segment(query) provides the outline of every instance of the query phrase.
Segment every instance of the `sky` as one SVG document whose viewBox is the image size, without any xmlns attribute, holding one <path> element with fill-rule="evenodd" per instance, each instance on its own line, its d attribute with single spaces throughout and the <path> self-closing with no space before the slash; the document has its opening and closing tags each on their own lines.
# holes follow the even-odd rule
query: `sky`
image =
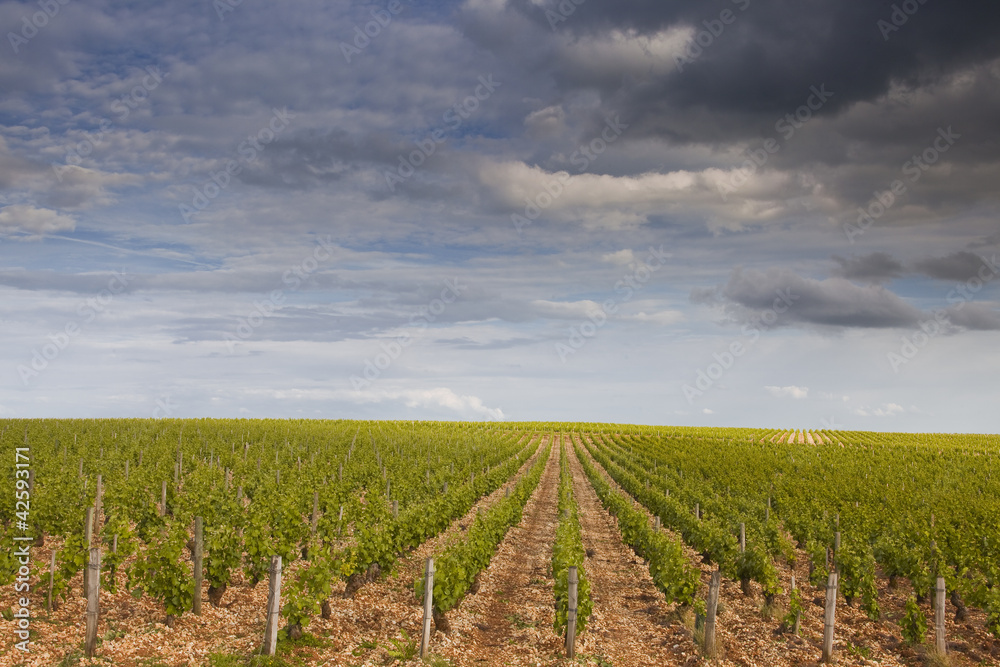
<svg viewBox="0 0 1000 667">
<path fill-rule="evenodd" d="M 38 0 L 0 5 L 0 417 L 249 417 L 589 421 L 655 424 L 927 432 L 997 432 L 1000 319 L 1000 4 L 984 1 L 545 0 L 355 1 L 172 0 L 168 3 Z"/>
</svg>

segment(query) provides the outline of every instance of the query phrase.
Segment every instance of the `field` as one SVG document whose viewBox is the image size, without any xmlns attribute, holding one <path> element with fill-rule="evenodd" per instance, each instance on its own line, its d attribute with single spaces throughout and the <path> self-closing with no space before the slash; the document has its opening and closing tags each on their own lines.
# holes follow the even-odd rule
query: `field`
<svg viewBox="0 0 1000 667">
<path fill-rule="evenodd" d="M 0 665 L 557 665 L 818 665 L 823 655 L 827 584 L 837 574 L 833 657 L 839 665 L 1000 665 L 1000 488 L 997 478 L 998 436 L 629 426 L 611 424 L 391 422 L 280 420 L 8 420 L 0 422 L 0 439 L 11 460 L 1 481 L 0 527 L 6 547 L 0 553 Z M 93 657 L 86 658 L 87 606 L 83 579 L 89 557 L 100 552 L 100 593 Z M 262 656 L 273 555 L 282 559 L 276 656 Z M 418 659 L 423 623 L 424 570 L 428 557 L 434 557 L 433 616 L 428 658 Z M 575 658 L 566 658 L 570 566 L 579 573 Z M 936 651 L 935 588 L 941 578 L 946 588 L 945 656 Z M 720 572 L 714 653 L 705 649 L 710 580 Z M 25 624 L 29 651 L 16 647 Z"/>
</svg>

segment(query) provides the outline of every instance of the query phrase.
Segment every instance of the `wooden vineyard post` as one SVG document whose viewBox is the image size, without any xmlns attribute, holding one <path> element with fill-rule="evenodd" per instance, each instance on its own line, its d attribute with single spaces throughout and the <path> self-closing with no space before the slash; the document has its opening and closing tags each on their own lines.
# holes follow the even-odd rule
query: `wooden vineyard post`
<svg viewBox="0 0 1000 667">
<path fill-rule="evenodd" d="M 740 553 L 745 552 L 746 546 L 746 536 L 745 523 L 741 522 L 740 527 L 739 545 L 739 549 Z"/>
<path fill-rule="evenodd" d="M 93 524 L 93 513 L 94 511 L 92 507 L 87 507 L 85 514 L 85 526 L 84 539 L 87 550 L 91 549 Z M 83 597 L 87 597 L 89 589 L 89 581 L 90 571 L 89 567 L 84 569 L 83 588 Z"/>
<path fill-rule="evenodd" d="M 100 517 L 102 509 L 103 482 L 102 475 L 98 473 L 96 481 L 96 488 L 94 521 L 95 521 L 97 531 L 99 534 L 102 523 Z"/>
<path fill-rule="evenodd" d="M 263 650 L 265 655 L 274 656 L 278 635 L 278 626 L 280 618 L 280 597 L 281 581 L 282 559 L 280 555 L 272 555 L 269 573 L 269 591 L 268 595 Z"/>
<path fill-rule="evenodd" d="M 707 604 L 705 625 L 704 628 L 704 644 L 703 648 L 706 655 L 713 658 L 716 653 L 716 640 L 715 636 L 718 601 L 721 579 L 721 571 L 717 569 L 711 574 Z"/>
<path fill-rule="evenodd" d="M 935 601 L 936 605 L 935 610 L 935 636 L 936 642 L 935 647 L 938 654 L 942 656 L 946 655 L 947 651 L 945 616 L 946 595 L 945 578 L 938 575 L 935 589 L 936 597 Z"/>
<path fill-rule="evenodd" d="M 392 500 L 392 514 L 394 520 L 398 519 L 399 509 L 399 500 Z"/>
<path fill-rule="evenodd" d="M 47 613 L 52 611 L 52 602 L 54 583 L 54 575 L 56 564 L 56 555 L 58 550 L 54 549 L 51 554 L 50 575 L 47 599 L 46 608 Z"/>
<path fill-rule="evenodd" d="M 86 594 L 87 599 L 86 618 L 86 632 L 85 649 L 86 657 L 93 657 L 96 646 L 99 611 L 99 595 L 100 565 L 101 557 L 100 548 L 90 548 L 89 553 L 89 562 L 87 568 L 88 572 Z"/>
<path fill-rule="evenodd" d="M 159 512 L 160 516 L 165 516 L 166 512 L 167 485 L 166 480 L 163 480 L 161 487 L 161 495 L 160 510 Z"/>
<path fill-rule="evenodd" d="M 192 611 L 195 615 L 201 615 L 201 594 L 203 574 L 202 564 L 203 558 L 203 517 L 195 517 L 193 562 L 194 574 L 194 591 Z"/>
<path fill-rule="evenodd" d="M 319 514 L 319 492 L 314 490 L 312 512 L 310 524 L 310 534 L 312 538 L 315 538 L 318 526 Z"/>
<path fill-rule="evenodd" d="M 798 636 L 800 632 L 801 626 L 801 610 L 796 613 L 793 629 L 793 635 Z M 791 578 L 791 589 L 792 591 L 796 590 L 796 581 L 794 573 L 792 573 Z"/>
<path fill-rule="evenodd" d="M 426 562 L 424 592 L 423 617 L 422 633 L 420 651 L 420 655 L 421 659 L 426 658 L 431 634 L 431 623 L 433 619 L 433 587 L 435 570 L 433 557 L 429 557 Z"/>
<path fill-rule="evenodd" d="M 567 657 L 571 659 L 575 658 L 575 647 L 577 616 L 578 596 L 578 572 L 576 566 L 570 566 L 568 570 L 568 606 L 567 623 L 566 646 Z"/>
<path fill-rule="evenodd" d="M 824 630 L 822 662 L 829 663 L 833 661 L 835 618 L 835 612 L 838 581 L 838 573 L 836 571 L 829 573 L 826 594 L 826 602 L 824 620 Z"/>
</svg>

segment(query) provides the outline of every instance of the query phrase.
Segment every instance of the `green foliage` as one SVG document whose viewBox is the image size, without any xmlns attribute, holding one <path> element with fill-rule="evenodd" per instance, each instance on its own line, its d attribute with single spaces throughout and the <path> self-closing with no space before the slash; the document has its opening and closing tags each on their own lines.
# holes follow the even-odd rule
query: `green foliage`
<svg viewBox="0 0 1000 667">
<path fill-rule="evenodd" d="M 509 497 L 499 499 L 489 510 L 478 515 L 461 540 L 451 543 L 440 557 L 435 559 L 436 568 L 433 597 L 434 606 L 443 613 L 455 607 L 472 584 L 479 572 L 488 565 L 498 545 L 510 527 L 520 522 L 524 505 L 537 486 L 551 450 L 551 445 L 539 454 L 537 460 L 515 485 Z M 418 598 L 423 596 L 423 579 L 419 577 L 415 583 L 415 591 Z"/>
<path fill-rule="evenodd" d="M 903 637 L 909 644 L 922 644 L 925 640 L 928 627 L 926 616 L 917 604 L 915 597 L 911 596 L 908 600 L 906 604 L 904 617 L 900 620 L 900 625 Z"/>
<path fill-rule="evenodd" d="M 877 598 L 877 588 L 875 580 L 875 559 L 872 549 L 866 545 L 855 543 L 845 543 L 837 557 L 840 570 L 840 576 L 838 586 L 847 600 L 861 599 L 863 609 L 872 620 L 878 620 L 880 613 Z"/>
<path fill-rule="evenodd" d="M 416 639 L 411 639 L 405 629 L 400 629 L 401 638 L 397 639 L 390 639 L 388 644 L 382 647 L 387 653 L 389 658 L 405 662 L 413 659 L 417 655 L 418 647 Z"/>
<path fill-rule="evenodd" d="M 1000 638 L 1000 588 L 995 587 L 988 599 L 987 604 L 985 609 L 987 617 L 986 622 L 986 627 L 995 637 Z"/>
<path fill-rule="evenodd" d="M 807 543 L 806 548 L 810 561 L 812 567 L 810 575 L 810 582 L 813 586 L 820 587 L 824 587 L 827 582 L 829 574 L 827 567 L 827 549 L 823 544 L 810 539 Z"/>
<path fill-rule="evenodd" d="M 800 617 L 803 611 L 803 601 L 801 589 L 795 588 L 790 591 L 788 612 L 783 620 L 783 626 L 788 629 L 794 629 L 796 622 Z"/>
<path fill-rule="evenodd" d="M 5 586 L 14 583 L 20 563 L 14 554 L 14 550 L 7 547 L 12 544 L 15 533 L 9 530 L 4 530 L 0 524 L 0 538 L 6 548 L 0 549 L 0 586 Z"/>
<path fill-rule="evenodd" d="M 188 538 L 186 530 L 178 521 L 167 527 L 166 533 L 140 551 L 129 572 L 129 588 L 134 584 L 144 592 L 163 604 L 168 616 L 179 616 L 191 608 L 194 592 L 193 578 L 184 557 L 183 551 Z"/>
<path fill-rule="evenodd" d="M 53 580 L 53 598 L 60 597 L 66 601 L 69 591 L 69 584 L 72 578 L 87 566 L 89 559 L 87 547 L 83 534 L 69 534 L 57 555 L 57 565 Z"/>
<path fill-rule="evenodd" d="M 655 584 L 665 595 L 668 601 L 688 605 L 693 604 L 699 583 L 701 573 L 688 560 L 679 541 L 672 539 L 664 532 L 653 531 L 646 514 L 637 510 L 627 498 L 611 488 L 594 466 L 590 462 L 579 447 L 574 446 L 581 464 L 591 484 L 605 508 L 618 519 L 618 525 L 624 542 L 632 547 L 636 554 L 649 561 L 649 570 Z"/>
<path fill-rule="evenodd" d="M 737 560 L 737 576 L 742 581 L 756 581 L 761 584 L 764 595 L 770 599 L 782 592 L 779 581 L 777 570 L 773 562 L 764 549 L 758 544 L 747 545 L 746 549 Z"/>
<path fill-rule="evenodd" d="M 281 612 L 290 626 L 297 625 L 303 628 L 308 624 L 311 617 L 319 613 L 323 601 L 329 598 L 334 580 L 353 568 L 353 564 L 345 559 L 353 557 L 349 552 L 344 554 L 333 554 L 328 548 L 322 549 L 314 548 L 308 565 L 300 569 L 289 585 L 283 588 L 282 597 L 286 602 Z"/>
<path fill-rule="evenodd" d="M 271 556 L 276 553 L 276 544 L 269 523 L 269 516 L 263 502 L 252 502 L 245 510 L 247 516 L 243 536 L 245 555 L 243 570 L 244 574 L 253 587 L 266 576 L 269 569 Z"/>
<path fill-rule="evenodd" d="M 230 522 L 221 518 L 215 523 L 204 526 L 204 558 L 205 578 L 209 585 L 215 588 L 219 588 L 229 583 L 235 569 L 239 567 L 243 551 L 237 530 Z"/>
<path fill-rule="evenodd" d="M 569 600 L 569 566 L 576 566 L 578 575 L 576 629 L 577 633 L 581 633 L 585 630 L 593 605 L 590 593 L 590 586 L 583 564 L 585 557 L 585 552 L 582 541 L 577 506 L 573 493 L 573 483 L 565 448 L 560 448 L 560 476 L 558 508 L 559 519 L 552 555 L 552 566 L 555 582 L 554 591 L 556 602 L 554 629 L 557 634 L 562 634 L 565 630 L 568 622 Z"/>
</svg>

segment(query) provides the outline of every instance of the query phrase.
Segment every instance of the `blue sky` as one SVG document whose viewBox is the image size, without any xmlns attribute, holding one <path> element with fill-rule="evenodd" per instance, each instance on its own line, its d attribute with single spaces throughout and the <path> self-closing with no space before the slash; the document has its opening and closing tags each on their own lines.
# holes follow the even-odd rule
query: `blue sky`
<svg viewBox="0 0 1000 667">
<path fill-rule="evenodd" d="M 996 432 L 998 304 L 1000 133 L 1000 7 L 981 1 L 906 3 L 823 0 L 802 6 L 756 0 L 701 2 L 521 1 L 286 3 L 227 0 L 146 4 L 54 0 L 0 4 L 0 416 L 270 417 L 555 420 L 915 431 Z"/>
</svg>

